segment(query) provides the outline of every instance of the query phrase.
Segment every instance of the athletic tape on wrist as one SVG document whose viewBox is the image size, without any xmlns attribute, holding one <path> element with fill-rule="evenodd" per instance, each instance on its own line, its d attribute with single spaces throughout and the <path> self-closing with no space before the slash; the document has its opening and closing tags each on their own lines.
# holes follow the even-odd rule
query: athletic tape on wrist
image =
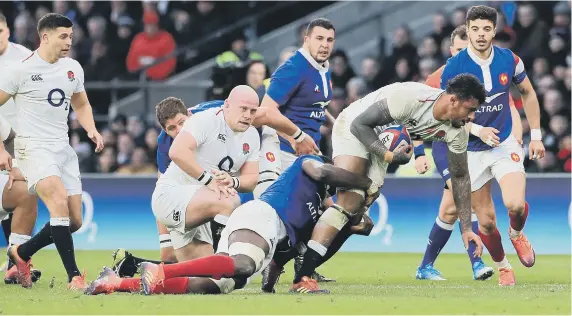
<svg viewBox="0 0 572 316">
<path fill-rule="evenodd" d="M 542 134 L 541 129 L 531 129 L 531 140 L 542 140 Z"/>
<path fill-rule="evenodd" d="M 303 141 L 306 136 L 306 134 L 300 129 L 299 129 L 290 137 L 293 137 L 297 144 Z"/>
<path fill-rule="evenodd" d="M 414 154 L 415 158 L 422 157 L 420 156 L 425 156 L 425 151 L 424 144 L 421 144 L 421 145 L 414 147 Z"/>
<path fill-rule="evenodd" d="M 213 175 L 204 171 L 201 175 L 197 180 L 202 184 L 206 186 L 210 184 L 210 183 L 213 179 Z"/>
<path fill-rule="evenodd" d="M 233 184 L 233 188 L 236 189 L 238 189 L 240 186 L 240 179 L 237 177 L 232 177 Z"/>
</svg>

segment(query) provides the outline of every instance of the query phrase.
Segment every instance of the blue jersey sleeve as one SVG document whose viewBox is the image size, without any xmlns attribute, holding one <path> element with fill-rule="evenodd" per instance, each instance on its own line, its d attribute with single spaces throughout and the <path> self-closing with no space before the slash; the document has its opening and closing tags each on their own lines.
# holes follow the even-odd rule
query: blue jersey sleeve
<svg viewBox="0 0 572 316">
<path fill-rule="evenodd" d="M 157 165 L 159 173 L 164 173 L 168 167 L 171 161 L 169 157 L 169 150 L 172 142 L 171 137 L 167 135 L 165 131 L 161 131 L 160 135 L 158 136 L 157 159 Z"/>
<path fill-rule="evenodd" d="M 450 58 L 447 62 L 443 70 L 440 81 L 440 87 L 442 90 L 446 90 L 448 82 L 457 75 L 456 70 L 454 66 L 454 59 Z"/>
<path fill-rule="evenodd" d="M 291 96 L 298 87 L 300 83 L 299 69 L 293 62 L 289 60 L 279 67 L 271 77 L 270 84 L 266 92 L 266 94 L 272 98 L 276 102 L 281 106 L 282 106 L 289 100 Z"/>
</svg>

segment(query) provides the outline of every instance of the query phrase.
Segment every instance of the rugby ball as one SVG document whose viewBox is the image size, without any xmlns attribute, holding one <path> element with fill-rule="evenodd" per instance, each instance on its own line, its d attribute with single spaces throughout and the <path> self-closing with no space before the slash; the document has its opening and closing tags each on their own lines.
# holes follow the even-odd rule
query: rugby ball
<svg viewBox="0 0 572 316">
<path fill-rule="evenodd" d="M 383 130 L 379 136 L 379 138 L 388 150 L 392 151 L 401 145 L 411 145 L 411 139 L 409 134 L 405 126 L 399 125 L 393 125 L 395 126 L 390 126 Z"/>
</svg>

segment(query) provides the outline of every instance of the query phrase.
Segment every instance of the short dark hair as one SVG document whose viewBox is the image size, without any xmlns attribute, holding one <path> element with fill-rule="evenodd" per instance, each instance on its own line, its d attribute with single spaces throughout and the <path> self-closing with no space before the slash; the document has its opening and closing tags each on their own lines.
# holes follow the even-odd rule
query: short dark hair
<svg viewBox="0 0 572 316">
<path fill-rule="evenodd" d="M 181 99 L 173 97 L 169 97 L 159 102 L 156 106 L 156 116 L 158 121 L 162 128 L 165 128 L 166 121 L 175 117 L 180 113 L 188 116 L 188 111 L 184 104 L 184 103 Z"/>
<path fill-rule="evenodd" d="M 324 18 L 319 18 L 312 20 L 308 25 L 306 29 L 306 36 L 309 36 L 315 27 L 321 27 L 326 29 L 327 30 L 333 30 L 335 33 L 335 28 L 332 23 L 328 19 Z"/>
<path fill-rule="evenodd" d="M 73 27 L 73 22 L 67 17 L 63 15 L 56 13 L 48 13 L 38 20 L 37 30 L 40 35 L 42 31 L 47 30 L 54 30 L 59 27 L 63 27 L 68 28 Z"/>
<path fill-rule="evenodd" d="M 464 73 L 456 76 L 449 81 L 446 89 L 446 93 L 455 95 L 458 99 L 463 101 L 467 101 L 471 99 L 476 99 L 479 104 L 484 104 L 486 97 L 486 93 L 485 89 L 483 85 L 474 75 L 468 73 Z"/>
<path fill-rule="evenodd" d="M 0 23 L 6 23 L 7 25 L 7 20 L 5 16 L 5 14 L 4 16 L 1 12 L 0 15 Z"/>
<path fill-rule="evenodd" d="M 467 35 L 467 29 L 466 25 L 459 25 L 451 34 L 451 39 L 450 37 L 451 45 L 453 45 L 455 37 L 457 37 L 457 36 L 462 40 L 467 40 L 468 36 Z"/>
<path fill-rule="evenodd" d="M 466 18 L 466 23 L 468 27 L 470 21 L 474 21 L 478 19 L 487 20 L 492 22 L 493 26 L 496 27 L 497 19 L 497 9 L 488 6 L 481 5 L 477 6 L 473 6 L 467 11 Z"/>
</svg>

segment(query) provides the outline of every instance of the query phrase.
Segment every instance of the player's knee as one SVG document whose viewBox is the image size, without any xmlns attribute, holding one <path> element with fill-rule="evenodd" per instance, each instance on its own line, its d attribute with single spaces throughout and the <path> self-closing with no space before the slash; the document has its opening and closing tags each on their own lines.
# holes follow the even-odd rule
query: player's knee
<svg viewBox="0 0 572 316">
<path fill-rule="evenodd" d="M 365 200 L 365 194 L 363 190 L 338 190 L 337 194 L 338 196 L 337 204 L 343 207 L 345 211 L 351 214 L 356 214 L 363 209 L 363 207 Z"/>
<path fill-rule="evenodd" d="M 444 222 L 450 224 L 454 224 L 458 217 L 457 211 L 455 206 L 454 205 L 452 206 L 444 207 L 440 209 L 439 216 L 440 219 Z"/>
<path fill-rule="evenodd" d="M 73 233 L 80 229 L 83 223 L 82 218 L 76 218 L 78 219 L 72 218 L 70 220 L 70 231 Z"/>
<path fill-rule="evenodd" d="M 257 270 L 257 266 L 255 263 L 254 259 L 247 255 L 242 254 L 238 254 L 232 256 L 235 266 L 235 276 L 242 278 L 246 278 L 252 276 Z"/>
<path fill-rule="evenodd" d="M 479 219 L 479 230 L 485 234 L 487 235 L 491 234 L 495 231 L 496 227 L 496 218 L 493 216 L 481 216 Z"/>
<path fill-rule="evenodd" d="M 519 214 L 523 213 L 525 208 L 525 203 L 524 199 L 520 198 L 510 198 L 504 201 L 505 207 L 510 211 L 508 212 Z"/>
<path fill-rule="evenodd" d="M 234 259 L 235 267 L 235 277 L 248 277 L 252 275 L 260 269 L 266 256 L 264 250 L 252 244 L 243 242 L 233 242 L 229 247 L 229 255 Z"/>
</svg>

